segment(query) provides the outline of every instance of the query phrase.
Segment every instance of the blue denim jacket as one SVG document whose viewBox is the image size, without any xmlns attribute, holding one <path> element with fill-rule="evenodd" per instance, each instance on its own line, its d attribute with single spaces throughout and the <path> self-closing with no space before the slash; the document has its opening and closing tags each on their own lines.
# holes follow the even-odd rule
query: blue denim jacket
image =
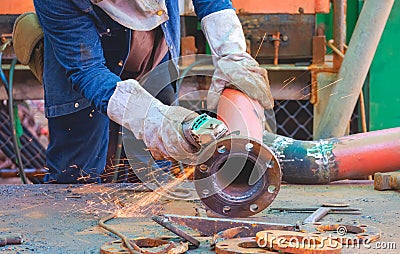
<svg viewBox="0 0 400 254">
<path fill-rule="evenodd" d="M 98 7 L 92 4 L 90 0 L 65 0 L 61 1 L 47 0 L 34 0 L 35 8 L 41 25 L 44 31 L 44 41 L 45 51 L 43 80 L 45 93 L 45 112 L 47 117 L 55 117 L 70 114 L 85 108 L 93 104 L 101 113 L 106 113 L 109 99 L 113 93 L 130 51 L 131 31 L 114 21 Z M 169 19 L 161 25 L 171 57 L 177 67 L 180 49 L 180 20 L 178 6 L 178 0 L 166 0 Z M 193 0 L 194 5 L 197 16 L 201 19 L 211 13 L 232 7 L 230 0 Z"/>
</svg>

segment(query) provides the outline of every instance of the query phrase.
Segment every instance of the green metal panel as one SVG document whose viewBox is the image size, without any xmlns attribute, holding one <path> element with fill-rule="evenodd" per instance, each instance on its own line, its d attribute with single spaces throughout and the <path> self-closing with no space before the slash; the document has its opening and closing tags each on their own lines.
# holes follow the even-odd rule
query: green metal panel
<svg viewBox="0 0 400 254">
<path fill-rule="evenodd" d="M 393 8 L 373 61 L 372 65 L 370 69 L 369 91 L 370 109 L 369 107 L 370 119 L 370 130 L 376 130 L 400 126 L 400 81 L 399 77 L 400 67 L 400 51 L 399 47 L 400 37 L 400 1 L 395 1 Z"/>
</svg>

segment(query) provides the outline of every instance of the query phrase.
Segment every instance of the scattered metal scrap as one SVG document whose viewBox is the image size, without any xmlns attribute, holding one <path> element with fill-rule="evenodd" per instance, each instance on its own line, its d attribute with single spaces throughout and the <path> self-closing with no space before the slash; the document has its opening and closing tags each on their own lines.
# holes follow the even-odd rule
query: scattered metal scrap
<svg viewBox="0 0 400 254">
<path fill-rule="evenodd" d="M 188 216 L 170 215 L 154 216 L 158 224 L 161 220 L 163 226 L 171 230 L 178 235 L 182 236 L 182 230 L 177 231 L 173 223 L 190 228 L 206 236 L 213 236 L 210 242 L 211 248 L 215 247 L 216 253 L 270 253 L 270 251 L 282 251 L 285 247 L 285 252 L 289 250 L 290 253 L 340 253 L 343 245 L 351 245 L 363 243 L 369 243 L 378 240 L 382 233 L 376 228 L 360 224 L 335 224 L 312 222 L 300 226 L 294 225 L 276 224 L 250 220 L 242 220 L 222 218 L 208 218 Z M 348 204 L 326 204 L 322 208 L 327 208 L 328 210 L 323 209 L 312 215 L 317 221 L 319 216 L 336 209 L 340 212 L 345 211 L 356 212 L 360 209 L 351 208 L 347 208 Z M 270 239 L 282 238 L 278 245 Z M 291 241 L 294 239 L 299 244 L 293 245 Z M 184 232 L 184 238 L 188 240 L 187 234 Z M 329 241 L 329 244 L 325 244 L 325 241 Z"/>
<path fill-rule="evenodd" d="M 400 172 L 393 172 L 389 173 L 376 173 L 374 176 L 374 189 L 382 191 L 383 190 L 400 190 Z"/>
<path fill-rule="evenodd" d="M 224 241 L 228 239 L 241 238 L 241 237 L 243 233 L 248 234 L 248 230 L 249 231 L 251 230 L 247 227 L 242 226 L 240 227 L 235 227 L 227 229 L 223 231 L 219 232 L 212 237 L 210 244 L 211 248 L 215 248 L 215 245 L 219 242 Z"/>
<path fill-rule="evenodd" d="M 8 245 L 17 245 L 22 244 L 23 240 L 22 236 L 20 235 L 7 235 L 1 236 L 0 234 L 0 246 L 2 247 Z"/>
<path fill-rule="evenodd" d="M 167 218 L 159 216 L 153 216 L 152 219 L 154 221 L 160 225 L 167 229 L 186 240 L 191 243 L 195 246 L 198 247 L 200 246 L 200 242 L 196 239 L 183 231 L 172 224 Z"/>
<path fill-rule="evenodd" d="M 381 231 L 374 227 L 363 224 L 357 224 L 359 223 L 351 224 L 338 224 L 322 223 L 316 222 L 318 223 L 308 224 L 301 227 L 301 231 L 314 234 L 318 234 L 322 236 L 329 237 L 335 236 L 335 239 L 339 241 L 342 245 L 354 245 L 362 243 L 370 243 L 378 240 L 381 236 Z"/>
<path fill-rule="evenodd" d="M 234 227 L 245 227 L 249 228 L 246 235 L 242 235 L 243 237 L 248 236 L 254 236 L 258 232 L 262 230 L 273 230 L 271 229 L 282 230 L 294 231 L 299 230 L 298 225 L 283 224 L 279 224 L 269 223 L 261 221 L 247 220 L 232 219 L 224 218 L 211 218 L 190 216 L 171 215 L 167 214 L 162 216 L 163 220 L 166 220 L 173 223 L 190 228 L 206 236 L 213 236 L 217 233 Z"/>
<path fill-rule="evenodd" d="M 255 237 L 248 237 L 244 238 L 240 238 L 230 239 L 217 243 L 215 248 L 215 252 L 218 254 L 244 254 L 265 253 L 275 253 L 265 249 L 259 248 L 256 241 Z"/>
<path fill-rule="evenodd" d="M 139 249 L 138 249 L 131 253 L 161 254 L 177 254 L 186 252 L 188 249 L 188 245 L 183 243 L 178 243 L 178 244 L 164 240 L 155 238 L 141 238 L 137 239 L 131 239 L 130 241 L 132 245 L 136 245 Z M 100 254 L 117 254 L 126 253 L 129 251 L 121 239 L 120 241 L 115 241 L 104 244 L 101 248 Z M 159 250 L 153 250 L 157 249 Z"/>
<path fill-rule="evenodd" d="M 308 253 L 312 254 L 327 253 L 332 254 L 341 253 L 342 248 L 342 244 L 334 239 L 330 237 L 323 237 L 319 235 L 300 232 L 292 232 L 277 230 L 271 230 L 267 231 L 261 231 L 256 234 L 256 242 L 259 248 L 267 248 L 271 250 L 278 251 L 282 251 L 286 253 Z"/>
<path fill-rule="evenodd" d="M 349 204 L 344 204 L 336 203 L 338 204 L 332 203 L 328 204 L 324 204 L 316 210 L 308 217 L 304 220 L 304 224 L 310 223 L 314 223 L 319 221 L 329 213 L 329 212 L 334 211 L 339 211 L 339 213 L 343 211 L 353 211 L 352 215 L 353 214 L 360 214 L 356 211 L 360 211 L 360 209 L 352 209 L 344 208 L 349 206 Z"/>
</svg>

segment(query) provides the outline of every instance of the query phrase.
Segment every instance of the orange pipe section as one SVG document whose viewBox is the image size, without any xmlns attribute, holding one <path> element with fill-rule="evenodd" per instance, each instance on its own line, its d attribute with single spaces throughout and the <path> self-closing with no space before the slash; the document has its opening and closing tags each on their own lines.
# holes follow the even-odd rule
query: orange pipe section
<svg viewBox="0 0 400 254">
<path fill-rule="evenodd" d="M 8 14 L 21 14 L 27 12 L 33 12 L 34 10 L 33 0 L 2 0 L 0 4 L 0 13 L 1 15 Z"/>
<path fill-rule="evenodd" d="M 364 177 L 379 172 L 388 172 L 400 170 L 400 127 L 391 129 L 362 133 L 344 137 L 328 139 L 316 141 L 300 141 L 270 133 L 265 134 L 263 143 L 279 150 L 274 152 L 284 155 L 285 160 L 281 162 L 284 180 L 290 183 L 295 183 L 320 184 L 343 179 Z M 220 99 L 217 112 L 219 118 L 227 125 L 230 132 L 240 131 L 240 135 L 254 138 L 263 142 L 263 109 L 258 102 L 254 101 L 238 90 L 230 89 L 225 89 Z"/>
<path fill-rule="evenodd" d="M 388 172 L 400 170 L 400 128 L 393 128 L 391 129 L 383 130 L 357 134 L 345 137 L 339 138 L 340 142 L 334 147 L 333 152 L 337 161 L 339 171 L 338 172 L 337 179 L 342 179 L 367 176 L 372 175 L 377 172 Z"/>
<path fill-rule="evenodd" d="M 264 110 L 260 104 L 254 100 L 250 98 L 240 91 L 233 89 L 225 89 L 222 94 L 220 98 L 217 110 L 218 118 L 224 122 L 227 126 L 230 132 L 240 131 L 240 135 L 253 138 L 262 142 L 263 130 L 264 130 L 263 125 Z"/>
<path fill-rule="evenodd" d="M 330 9 L 330 0 L 281 0 L 277 1 L 265 0 L 232 0 L 233 5 L 239 13 L 244 14 L 299 14 L 301 13 L 306 14 L 325 13 L 329 13 Z"/>
</svg>

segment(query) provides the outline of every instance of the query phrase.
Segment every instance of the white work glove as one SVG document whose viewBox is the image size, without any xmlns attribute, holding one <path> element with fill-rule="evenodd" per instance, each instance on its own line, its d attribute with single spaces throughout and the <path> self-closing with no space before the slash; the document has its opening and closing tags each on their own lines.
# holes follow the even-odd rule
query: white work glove
<svg viewBox="0 0 400 254">
<path fill-rule="evenodd" d="M 246 52 L 246 43 L 241 24 L 234 10 L 230 9 L 220 11 L 210 14 L 202 19 L 201 23 L 203 31 L 211 48 L 212 54 L 215 56 L 214 60 L 215 70 L 209 91 L 207 101 L 207 105 L 209 109 L 213 109 L 217 107 L 220 95 L 226 87 L 233 87 L 241 91 L 257 101 L 266 109 L 273 109 L 274 101 L 270 91 L 269 82 L 266 69 L 260 67 L 258 63 Z"/>
<path fill-rule="evenodd" d="M 188 121 L 192 120 L 199 115 L 194 112 L 178 106 L 168 106 L 163 104 L 149 93 L 135 80 L 129 80 L 118 82 L 116 89 L 109 101 L 107 111 L 109 118 L 119 124 L 132 131 L 137 139 L 142 139 L 156 160 L 161 159 L 171 159 L 189 164 L 195 160 L 196 149 L 187 142 L 183 134 L 182 123 Z"/>
</svg>

